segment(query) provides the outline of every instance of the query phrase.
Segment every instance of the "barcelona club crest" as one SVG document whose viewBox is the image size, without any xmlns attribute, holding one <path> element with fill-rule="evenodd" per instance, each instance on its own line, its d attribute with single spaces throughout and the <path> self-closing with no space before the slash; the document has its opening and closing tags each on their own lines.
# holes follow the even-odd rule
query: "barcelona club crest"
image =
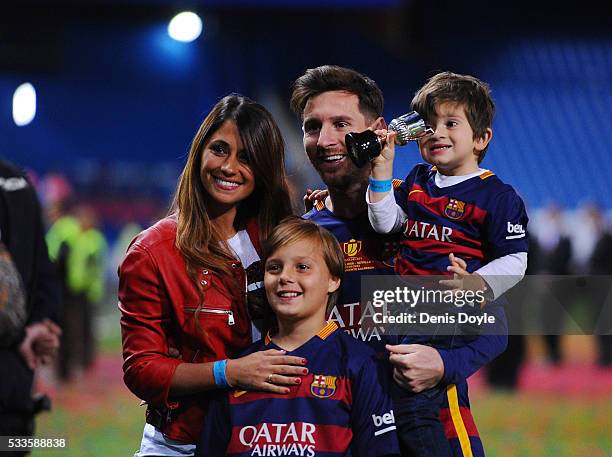
<svg viewBox="0 0 612 457">
<path fill-rule="evenodd" d="M 464 214 L 465 208 L 466 203 L 462 201 L 455 199 L 451 198 L 445 208 L 444 211 L 445 216 L 453 220 L 457 220 L 461 218 Z"/>
<path fill-rule="evenodd" d="M 311 393 L 315 396 L 319 398 L 327 398 L 332 397 L 336 390 L 336 376 L 314 375 L 313 381 L 311 384 Z"/>
<path fill-rule="evenodd" d="M 357 241 L 355 239 L 351 239 L 347 242 L 343 242 L 343 250 L 346 255 L 350 257 L 356 256 L 361 250 L 362 248 L 362 242 L 361 240 Z"/>
</svg>

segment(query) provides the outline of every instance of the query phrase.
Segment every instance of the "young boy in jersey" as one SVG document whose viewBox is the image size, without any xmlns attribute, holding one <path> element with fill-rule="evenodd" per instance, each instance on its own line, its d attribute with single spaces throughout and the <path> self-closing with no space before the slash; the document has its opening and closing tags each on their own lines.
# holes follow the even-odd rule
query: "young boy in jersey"
<svg viewBox="0 0 612 457">
<path fill-rule="evenodd" d="M 326 312 L 334 305 L 344 269 L 344 256 L 339 244 L 333 235 L 316 223 L 291 216 L 281 222 L 263 244 L 264 282 L 268 302 L 277 319 L 274 329 L 262 340 L 252 345 L 246 353 L 271 349 L 285 350 L 288 355 L 302 357 L 307 360 L 307 375 L 301 378 L 287 378 L 289 387 L 286 394 L 234 390 L 211 406 L 196 455 L 209 456 L 282 456 L 287 455 L 320 456 L 385 456 L 399 453 L 387 377 L 376 362 L 374 351 L 366 345 L 341 331 L 334 322 L 326 322 Z M 279 383 L 278 374 L 270 374 L 267 380 Z"/>
<path fill-rule="evenodd" d="M 415 166 L 401 186 L 392 193 L 391 179 L 393 166 L 395 132 L 382 130 L 376 132 L 387 141 L 380 156 L 372 160 L 370 184 L 368 191 L 368 212 L 373 228 L 380 233 L 403 232 L 400 250 L 395 261 L 395 272 L 400 275 L 453 275 L 453 279 L 441 282 L 448 286 L 484 292 L 488 302 L 494 300 L 519 281 L 525 273 L 528 247 L 525 229 L 528 221 L 522 201 L 511 186 L 505 184 L 490 171 L 480 167 L 491 139 L 494 107 L 487 84 L 471 76 L 443 72 L 432 77 L 413 97 L 412 106 L 435 132 L 419 141 L 420 156 L 428 163 Z M 420 456 L 452 456 L 450 448 L 445 445 L 444 430 L 438 418 L 440 396 L 435 388 L 416 394 L 394 387 L 393 396 L 401 446 L 407 455 Z M 404 337 L 402 342 L 427 344 L 443 348 L 462 346 L 469 339 L 454 335 L 446 337 Z M 410 356 L 394 351 L 396 347 L 388 346 L 392 360 Z"/>
</svg>

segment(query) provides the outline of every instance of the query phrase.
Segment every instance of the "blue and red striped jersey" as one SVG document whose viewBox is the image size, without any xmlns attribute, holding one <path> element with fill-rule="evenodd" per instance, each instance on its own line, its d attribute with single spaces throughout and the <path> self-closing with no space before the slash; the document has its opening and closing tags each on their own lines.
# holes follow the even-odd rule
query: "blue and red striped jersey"
<svg viewBox="0 0 612 457">
<path fill-rule="evenodd" d="M 485 457 L 483 445 L 478 430 L 471 412 L 467 382 L 464 380 L 456 384 L 447 385 L 445 394 L 440 411 L 440 420 L 444 428 L 445 434 L 449 442 L 454 457 Z"/>
<path fill-rule="evenodd" d="M 436 169 L 429 164 L 416 165 L 405 180 L 395 191 L 395 200 L 408 216 L 403 228 L 400 248 L 395 263 L 396 273 L 406 275 L 447 275 L 448 256 L 451 252 L 465 260 L 468 265 L 468 271 L 473 272 L 490 261 L 513 253 L 528 252 L 528 238 L 526 230 L 528 219 L 523 202 L 511 186 L 504 183 L 490 171 L 448 187 L 438 187 L 435 182 Z"/>
<path fill-rule="evenodd" d="M 387 260 L 398 249 L 398 237 L 391 235 L 381 235 L 375 232 L 369 222 L 367 214 L 363 214 L 353 219 L 340 218 L 327 209 L 322 203 L 318 203 L 314 208 L 302 217 L 316 222 L 330 231 L 338 240 L 343 248 L 345 261 L 348 267 L 341 284 L 339 300 L 330 318 L 349 334 L 364 341 L 377 351 L 384 350 L 384 342 L 397 343 L 388 337 L 382 338 L 383 331 L 361 329 L 360 320 L 362 314 L 368 315 L 367 303 L 361 303 L 361 275 L 395 274 L 391 263 Z M 499 335 L 482 335 L 464 346 L 444 349 L 437 348 L 444 362 L 445 370 L 442 384 L 448 387 L 440 413 L 440 417 L 455 457 L 477 457 L 485 455 L 470 409 L 468 389 L 466 379 L 505 349 L 507 337 Z M 396 189 L 404 182 L 395 178 L 392 183 Z M 503 314 L 499 318 L 505 318 Z"/>
<path fill-rule="evenodd" d="M 216 400 L 210 407 L 196 455 L 210 457 L 227 455 L 236 457 L 259 456 L 383 456 L 399 454 L 394 417 L 389 392 L 389 376 L 376 361 L 374 351 L 365 344 L 338 330 L 338 325 L 331 321 L 314 337 L 288 355 L 307 358 L 308 375 L 304 376 L 300 385 L 290 387 L 290 392 L 285 395 L 261 392 L 233 391 Z M 267 337 L 249 347 L 245 354 L 278 347 Z"/>
<path fill-rule="evenodd" d="M 392 260 L 399 246 L 399 235 L 383 235 L 376 233 L 369 223 L 367 211 L 353 219 L 340 218 L 327 209 L 324 204 L 318 202 L 312 210 L 301 217 L 312 220 L 332 233 L 339 242 L 344 252 L 345 270 L 340 287 L 338 301 L 328 318 L 337 322 L 340 328 L 354 337 L 366 342 L 380 351 L 384 350 L 383 331 L 382 327 L 369 325 L 363 328 L 361 324 L 363 315 L 370 315 L 376 311 L 371 304 L 361 302 L 361 277 L 365 275 L 390 275 L 395 274 L 392 264 Z"/>
</svg>

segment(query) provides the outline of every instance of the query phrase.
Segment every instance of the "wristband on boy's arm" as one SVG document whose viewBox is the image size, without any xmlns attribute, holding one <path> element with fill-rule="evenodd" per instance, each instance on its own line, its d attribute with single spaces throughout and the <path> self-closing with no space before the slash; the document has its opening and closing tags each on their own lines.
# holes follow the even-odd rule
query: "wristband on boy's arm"
<svg viewBox="0 0 612 457">
<path fill-rule="evenodd" d="M 232 387 L 227 380 L 226 375 L 226 371 L 227 359 L 223 360 L 213 362 L 213 375 L 216 386 L 223 388 Z"/>
<path fill-rule="evenodd" d="M 369 178 L 369 186 L 371 191 L 376 192 L 388 192 L 392 190 L 392 181 L 391 179 L 385 180 L 376 180 L 372 178 Z"/>
</svg>

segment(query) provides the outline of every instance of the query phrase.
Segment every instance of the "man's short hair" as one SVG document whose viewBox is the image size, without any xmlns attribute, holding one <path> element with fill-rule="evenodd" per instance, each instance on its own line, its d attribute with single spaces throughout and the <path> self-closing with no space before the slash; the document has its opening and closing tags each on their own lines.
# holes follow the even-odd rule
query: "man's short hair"
<svg viewBox="0 0 612 457">
<path fill-rule="evenodd" d="M 430 78 L 416 93 L 411 103 L 412 109 L 416 111 L 422 116 L 426 123 L 432 122 L 436 115 L 436 106 L 444 102 L 458 103 L 464 105 L 468 121 L 474 133 L 474 138 L 483 138 L 487 129 L 492 127 L 495 107 L 488 84 L 472 76 L 446 72 L 441 72 Z M 480 163 L 486 154 L 486 147 L 480 155 L 478 162 Z"/>
<path fill-rule="evenodd" d="M 377 84 L 370 78 L 352 69 L 333 65 L 324 65 L 308 70 L 294 82 L 290 105 L 292 110 L 302 119 L 305 107 L 309 99 L 322 93 L 332 91 L 345 91 L 356 95 L 359 100 L 359 109 L 364 116 L 375 119 L 383 115 L 384 103 L 383 95 Z"/>
</svg>

